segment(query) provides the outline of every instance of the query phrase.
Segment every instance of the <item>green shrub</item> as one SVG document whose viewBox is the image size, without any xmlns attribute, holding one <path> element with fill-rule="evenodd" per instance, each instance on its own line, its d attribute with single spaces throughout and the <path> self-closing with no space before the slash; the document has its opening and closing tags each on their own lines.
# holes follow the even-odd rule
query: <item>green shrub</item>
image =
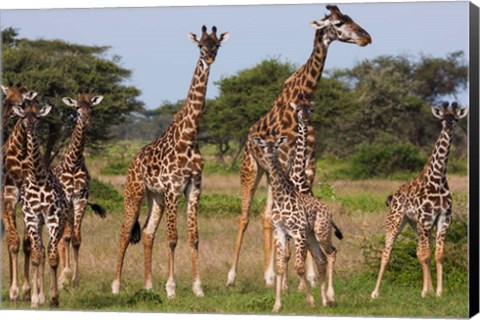
<svg viewBox="0 0 480 320">
<path fill-rule="evenodd" d="M 392 137 L 384 134 L 378 141 L 370 145 L 365 143 L 358 145 L 351 158 L 352 162 L 352 178 L 357 179 L 361 179 L 375 177 L 386 177 L 391 174 L 397 172 L 412 171 L 417 172 L 421 170 L 427 159 L 420 155 L 420 149 L 409 143 L 402 143 L 398 142 Z"/>
<path fill-rule="evenodd" d="M 128 171 L 128 169 L 130 165 L 130 160 L 122 160 L 118 159 L 112 161 L 107 164 L 107 166 L 101 169 L 100 172 L 103 175 L 126 175 Z"/>
<path fill-rule="evenodd" d="M 108 214 L 114 211 L 123 211 L 123 196 L 119 194 L 112 184 L 108 183 L 104 183 L 94 178 L 92 178 L 90 182 L 90 189 L 89 202 L 93 203 L 97 203 L 101 206 L 106 210 Z"/>
<path fill-rule="evenodd" d="M 445 245 L 443 273 L 446 285 L 450 288 L 455 288 L 467 286 L 468 281 L 468 245 L 466 215 L 456 215 L 454 218 L 451 226 L 447 234 Z M 398 237 L 393 248 L 391 258 L 384 275 L 384 281 L 409 286 L 415 283 L 422 283 L 423 279 L 423 274 L 416 255 L 417 239 L 407 224 L 405 230 Z M 369 273 L 377 275 L 379 271 L 382 252 L 384 248 L 385 239 L 385 235 L 369 235 L 364 239 L 361 249 L 365 265 Z M 435 241 L 432 242 L 431 249 L 431 259 L 430 268 L 432 279 L 436 279 L 435 254 Z"/>
</svg>

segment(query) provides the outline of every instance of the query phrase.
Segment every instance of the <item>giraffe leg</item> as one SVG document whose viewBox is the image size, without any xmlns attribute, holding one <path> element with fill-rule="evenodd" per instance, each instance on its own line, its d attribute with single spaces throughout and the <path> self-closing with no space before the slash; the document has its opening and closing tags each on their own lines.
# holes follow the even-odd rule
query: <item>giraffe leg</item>
<svg viewBox="0 0 480 320">
<path fill-rule="evenodd" d="M 451 209 L 450 212 L 445 216 L 441 215 L 437 223 L 436 247 L 435 252 L 435 256 L 437 276 L 437 283 L 436 294 L 439 298 L 443 292 L 443 272 L 444 250 L 444 243 L 446 235 L 451 223 Z"/>
<path fill-rule="evenodd" d="M 170 192 L 165 194 L 165 201 L 167 213 L 167 225 L 166 238 L 168 258 L 168 277 L 166 285 L 166 290 L 168 299 L 172 299 L 175 298 L 176 290 L 176 285 L 174 279 L 174 256 L 175 250 L 177 243 L 178 238 L 178 234 L 176 226 L 176 222 L 178 205 L 180 194 L 179 192 L 170 191 Z"/>
<path fill-rule="evenodd" d="M 2 206 L 2 218 L 5 229 L 5 232 L 7 240 L 7 244 L 9 255 L 10 283 L 10 290 L 9 295 L 11 301 L 16 301 L 19 295 L 18 276 L 18 254 L 20 246 L 20 239 L 17 232 L 16 219 L 16 210 L 15 210 L 19 193 L 17 188 L 12 186 L 4 186 Z"/>
<path fill-rule="evenodd" d="M 332 231 L 332 226 L 330 222 L 330 218 L 319 219 L 317 214 L 317 219 L 315 222 L 314 230 L 315 236 L 320 245 L 322 252 L 326 258 L 327 262 L 327 266 L 326 273 L 328 281 L 328 288 L 326 294 L 327 300 L 327 304 L 331 306 L 336 305 L 335 298 L 333 283 L 333 276 L 334 266 L 336 259 L 336 250 L 333 246 L 331 237 Z"/>
<path fill-rule="evenodd" d="M 59 297 L 57 271 L 59 263 L 59 252 L 58 245 L 61 239 L 66 224 L 62 221 L 58 220 L 52 223 L 47 222 L 47 227 L 50 235 L 48 247 L 48 257 L 50 268 L 51 281 L 50 282 L 50 307 L 58 307 L 59 303 Z M 60 208 L 58 208 L 55 216 L 62 218 L 62 212 L 60 212 Z"/>
<path fill-rule="evenodd" d="M 265 285 L 269 287 L 273 286 L 275 278 L 274 263 L 275 249 L 272 228 L 272 224 L 271 219 L 273 203 L 273 195 L 272 188 L 269 183 L 267 197 L 267 201 L 264 210 L 262 214 L 263 234 L 264 238 L 264 275 Z"/>
<path fill-rule="evenodd" d="M 228 275 L 227 286 L 232 286 L 235 284 L 236 274 L 243 237 L 249 222 L 249 214 L 253 197 L 259 182 L 262 176 L 263 171 L 259 169 L 257 164 L 253 157 L 245 149 L 241 167 L 241 182 L 242 204 L 242 210 L 238 220 L 238 231 L 230 269 Z"/>
<path fill-rule="evenodd" d="M 70 259 L 70 247 L 72 235 L 72 229 L 68 223 L 64 230 L 63 236 L 58 245 L 59 249 L 60 265 L 62 270 L 59 279 L 59 287 L 62 288 L 66 284 L 67 284 L 72 274 Z"/>
<path fill-rule="evenodd" d="M 131 233 L 135 224 L 138 220 L 139 212 L 142 202 L 145 189 L 144 185 L 139 176 L 136 169 L 131 167 L 128 174 L 125 188 L 124 207 L 124 219 L 120 234 L 120 247 L 114 279 L 112 283 L 112 294 L 119 294 L 122 269 L 125 254 L 131 238 Z"/>
<path fill-rule="evenodd" d="M 314 307 L 315 303 L 314 299 L 312 295 L 305 276 L 305 270 L 306 268 L 305 263 L 307 252 L 307 246 L 306 242 L 307 242 L 305 235 L 295 238 L 295 266 L 296 272 L 300 279 L 301 283 L 304 283 L 307 303 L 312 307 Z"/>
<path fill-rule="evenodd" d="M 39 271 L 38 282 L 39 294 L 38 292 L 39 300 L 39 305 L 44 305 L 45 303 L 45 279 L 44 281 L 45 273 L 45 249 L 43 243 L 42 237 L 40 236 L 41 247 L 40 254 Z M 43 227 L 44 226 L 40 227 L 39 234 L 43 233 L 42 232 Z"/>
<path fill-rule="evenodd" d="M 148 212 L 147 217 L 148 217 L 142 232 L 142 237 L 144 249 L 144 288 L 148 290 L 148 289 L 152 289 L 153 285 L 152 278 L 152 257 L 153 245 L 156 231 L 161 220 L 163 215 L 164 205 L 164 201 L 163 196 L 159 196 L 154 198 L 154 196 L 151 192 L 147 191 L 147 200 Z"/>
<path fill-rule="evenodd" d="M 407 219 L 400 210 L 391 209 L 389 214 L 386 219 L 386 234 L 385 247 L 382 254 L 380 270 L 377 280 L 376 285 L 371 295 L 372 299 L 375 299 L 379 297 L 379 291 L 382 279 L 387 265 L 390 259 L 394 243 L 398 235 L 404 227 Z M 393 200 L 390 206 L 395 207 L 392 205 Z"/>
<path fill-rule="evenodd" d="M 191 249 L 192 269 L 192 275 L 193 285 L 192 289 L 196 297 L 203 297 L 204 295 L 201 285 L 199 270 L 199 266 L 198 247 L 199 243 L 198 228 L 198 219 L 197 221 L 199 200 L 201 193 L 201 174 L 193 177 L 186 191 L 187 203 L 187 216 L 188 234 L 189 244 Z"/>
<path fill-rule="evenodd" d="M 421 297 L 425 298 L 428 292 L 432 291 L 431 275 L 430 274 L 429 265 L 431 256 L 430 251 L 430 245 L 429 240 L 430 236 L 430 232 L 429 228 L 427 228 L 419 224 L 417 228 L 418 228 L 418 233 L 419 237 L 417 247 L 417 256 L 421 266 L 423 273 L 423 287 Z"/>
<path fill-rule="evenodd" d="M 291 257 L 290 241 L 287 237 L 286 243 L 285 250 L 285 275 L 283 278 L 282 289 L 283 291 L 287 291 L 288 289 L 288 264 Z"/>
<path fill-rule="evenodd" d="M 33 275 L 32 281 L 31 308 L 36 308 L 40 305 L 39 288 L 39 271 L 42 258 L 42 246 L 41 239 L 39 231 L 40 224 L 37 216 L 28 210 L 24 206 L 24 219 L 27 232 L 30 238 L 31 246 L 31 259 Z"/>
<path fill-rule="evenodd" d="M 314 261 L 316 263 L 319 275 L 320 289 L 321 297 L 323 306 L 327 306 L 327 296 L 325 280 L 326 280 L 327 263 L 327 259 L 322 251 L 315 235 L 313 232 L 307 233 L 307 246 L 308 250 L 311 254 Z"/>
<path fill-rule="evenodd" d="M 277 275 L 276 273 L 276 290 L 275 301 L 273 309 L 273 312 L 279 312 L 281 308 L 281 300 L 282 294 L 283 278 L 285 275 L 285 257 L 286 237 L 285 233 L 279 228 L 274 228 L 274 234 L 276 249 Z"/>
<path fill-rule="evenodd" d="M 72 244 L 74 260 L 74 267 L 73 271 L 72 282 L 75 287 L 79 286 L 80 279 L 79 274 L 79 252 L 81 244 L 81 226 L 84 214 L 86 210 L 87 200 L 84 198 L 79 200 L 74 201 L 73 207 L 74 209 L 74 230 L 72 240 Z"/>
<path fill-rule="evenodd" d="M 24 234 L 23 242 L 24 262 L 24 282 L 22 287 L 23 299 L 25 301 L 30 301 L 31 292 L 30 277 L 30 265 L 31 247 L 31 243 L 30 238 L 27 232 L 26 228 L 25 227 Z"/>
<path fill-rule="evenodd" d="M 314 288 L 316 285 L 316 279 L 317 277 L 315 271 L 313 259 L 310 252 L 307 252 L 306 261 L 305 260 L 306 270 L 306 277 L 312 288 Z M 299 286 L 299 290 L 301 290 L 302 289 L 300 285 Z"/>
</svg>

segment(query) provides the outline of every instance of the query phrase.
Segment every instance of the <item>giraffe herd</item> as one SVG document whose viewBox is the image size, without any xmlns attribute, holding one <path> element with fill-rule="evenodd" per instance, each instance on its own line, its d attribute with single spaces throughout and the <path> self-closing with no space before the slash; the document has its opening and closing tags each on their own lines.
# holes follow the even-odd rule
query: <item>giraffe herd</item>
<svg viewBox="0 0 480 320">
<path fill-rule="evenodd" d="M 321 78 L 329 46 L 334 41 L 356 44 L 362 47 L 372 43 L 372 38 L 364 29 L 333 5 L 327 5 L 330 14 L 310 25 L 316 29 L 312 53 L 306 63 L 287 79 L 271 110 L 254 124 L 249 130 L 241 166 L 241 184 L 242 206 L 231 265 L 227 278 L 227 286 L 234 286 L 243 238 L 248 224 L 252 200 L 262 175 L 267 174 L 268 196 L 262 215 L 265 286 L 275 286 L 274 312 L 280 311 L 282 294 L 287 288 L 286 270 L 290 254 L 289 240 L 293 240 L 295 269 L 309 305 L 315 304 L 311 289 L 316 283 L 315 264 L 319 275 L 322 306 L 335 305 L 333 278 L 337 251 L 332 243 L 332 231 L 341 240 L 343 236 L 330 210 L 312 191 L 316 168 L 314 130 L 310 118 L 314 108 L 311 97 Z M 48 237 L 47 253 L 51 276 L 49 297 L 51 306 L 59 306 L 59 290 L 70 281 L 78 287 L 80 282 L 79 251 L 81 244 L 81 223 L 88 205 L 100 216 L 106 215 L 102 208 L 88 202 L 90 179 L 83 154 L 92 107 L 100 103 L 104 97 L 83 93 L 74 98 L 64 98 L 63 102 L 77 110 L 76 125 L 69 143 L 56 166 L 50 169 L 44 163 L 37 134 L 38 123 L 51 113 L 52 105 L 41 106 L 36 100 L 37 93 L 24 87 L 3 86 L 3 126 L 5 142 L 2 146 L 2 218 L 9 257 L 10 285 L 10 301 L 18 300 L 20 295 L 18 280 L 18 256 L 20 241 L 16 224 L 16 206 L 20 204 L 24 223 L 23 250 L 25 256 L 22 295 L 35 308 L 45 303 L 44 279 L 45 251 L 42 239 L 42 227 L 46 224 Z M 144 289 L 152 289 L 152 253 L 155 233 L 166 210 L 166 243 L 168 250 L 168 276 L 165 289 L 169 299 L 176 297 L 175 270 L 175 252 L 178 236 L 176 223 L 179 200 L 185 195 L 187 205 L 187 225 L 192 267 L 192 291 L 197 298 L 204 296 L 200 278 L 198 210 L 202 186 L 203 161 L 197 139 L 204 109 L 209 73 L 219 48 L 229 37 L 228 33 L 217 34 L 217 27 L 212 27 L 210 34 L 204 25 L 200 37 L 190 32 L 189 37 L 201 50 L 185 102 L 163 134 L 142 148 L 132 160 L 127 175 L 124 196 L 124 219 L 119 235 L 119 252 L 111 293 L 119 295 L 123 263 L 127 247 L 142 240 L 144 249 Z M 392 251 L 394 241 L 408 221 L 418 237 L 417 255 L 424 275 L 422 298 L 433 288 L 429 268 L 431 231 L 436 226 L 436 240 L 437 296 L 443 292 L 442 280 L 444 240 L 452 219 L 452 199 L 446 178 L 448 155 L 456 122 L 467 115 L 468 109 L 459 107 L 456 103 L 431 108 L 434 116 L 442 121 L 442 129 L 431 156 L 418 176 L 400 187 L 387 201 L 390 211 L 386 219 L 386 241 L 377 282 L 371 298 L 378 298 L 381 281 Z M 140 206 L 145 198 L 147 205 L 147 218 L 142 228 L 139 223 Z M 13 118 L 18 118 L 11 132 L 7 132 L 6 127 Z M 70 260 L 70 245 L 73 250 L 73 272 Z M 30 264 L 33 275 L 30 285 Z"/>
</svg>

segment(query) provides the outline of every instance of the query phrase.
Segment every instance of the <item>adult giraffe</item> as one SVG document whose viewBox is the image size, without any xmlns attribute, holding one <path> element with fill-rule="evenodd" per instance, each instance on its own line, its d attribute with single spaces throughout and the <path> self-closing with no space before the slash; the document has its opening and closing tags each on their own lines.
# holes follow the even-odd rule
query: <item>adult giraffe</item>
<svg viewBox="0 0 480 320">
<path fill-rule="evenodd" d="M 227 285 L 231 286 L 235 284 L 239 256 L 244 233 L 248 225 L 251 202 L 259 182 L 264 172 L 268 172 L 268 163 L 261 149 L 253 142 L 253 137 L 260 137 L 264 138 L 271 135 L 286 136 L 287 140 L 278 150 L 279 160 L 286 173 L 291 165 L 297 131 L 297 120 L 295 112 L 289 105 L 289 101 L 294 101 L 299 93 L 312 94 L 320 80 L 329 46 L 335 40 L 348 43 L 353 43 L 363 47 L 371 43 L 372 39 L 368 33 L 348 16 L 343 14 L 336 5 L 327 5 L 330 14 L 320 20 L 311 22 L 311 26 L 316 29 L 313 51 L 306 63 L 285 81 L 282 91 L 274 102 L 271 110 L 250 128 L 247 140 L 244 149 L 244 155 L 241 166 L 241 179 L 242 209 L 239 219 L 239 228 L 228 278 Z M 269 182 L 267 203 L 262 214 L 264 241 L 264 276 L 267 286 L 272 286 L 274 282 L 271 215 L 272 207 L 272 189 Z M 314 136 L 313 127 L 309 124 L 306 154 L 306 174 L 312 186 L 315 173 Z M 313 266 L 310 260 L 309 270 L 313 270 Z M 312 271 L 307 273 L 307 277 L 311 278 Z"/>
<path fill-rule="evenodd" d="M 168 277 L 166 288 L 168 298 L 175 298 L 174 265 L 174 252 L 176 247 L 178 236 L 176 228 L 177 208 L 181 195 L 185 194 L 187 201 L 188 238 L 191 249 L 193 285 L 193 293 L 199 297 L 204 295 L 201 286 L 198 264 L 198 241 L 197 212 L 201 190 L 201 182 L 203 162 L 196 139 L 203 111 L 210 66 L 215 60 L 218 49 L 223 42 L 228 39 L 228 33 L 223 33 L 217 38 L 215 25 L 211 34 L 207 34 L 207 29 L 204 25 L 200 39 L 193 33 L 189 34 L 190 39 L 200 47 L 200 56 L 196 66 L 186 101 L 180 111 L 176 113 L 172 123 L 160 137 L 144 147 L 140 151 L 132 161 L 127 176 L 124 201 L 125 208 L 123 225 L 120 234 L 120 251 L 114 280 L 112 284 L 112 293 L 119 294 L 122 267 L 126 249 L 130 241 L 134 242 L 140 240 L 138 236 L 139 230 L 138 220 L 140 208 L 144 195 L 147 199 L 148 209 L 148 217 L 143 229 L 142 235 L 144 247 L 145 279 L 144 288 L 152 289 L 151 263 L 153 243 L 156 230 L 166 207 L 167 215 L 167 224 L 166 239 L 168 255 Z"/>
</svg>

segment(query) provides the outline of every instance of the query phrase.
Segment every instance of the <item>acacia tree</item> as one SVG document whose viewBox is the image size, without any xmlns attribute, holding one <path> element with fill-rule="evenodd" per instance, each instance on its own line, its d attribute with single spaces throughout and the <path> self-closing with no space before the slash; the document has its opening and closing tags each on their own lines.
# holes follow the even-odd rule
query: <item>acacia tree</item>
<svg viewBox="0 0 480 320">
<path fill-rule="evenodd" d="M 87 46 L 68 43 L 61 40 L 39 40 L 19 39 L 17 31 L 11 27 L 2 32 L 3 67 L 2 84 L 16 85 L 21 84 L 38 93 L 37 100 L 42 103 L 47 102 L 54 106 L 54 112 L 44 120 L 39 128 L 39 136 L 45 148 L 44 155 L 46 164 L 50 164 L 68 142 L 76 121 L 76 111 L 62 103 L 61 98 L 67 96 L 75 97 L 76 93 L 87 92 L 104 96 L 103 102 L 92 109 L 92 121 L 88 129 L 87 136 L 88 146 L 98 148 L 102 143 L 110 138 L 109 128 L 113 125 L 123 122 L 128 114 L 133 111 L 139 111 L 143 109 L 143 102 L 136 100 L 140 93 L 136 87 L 124 85 L 131 75 L 131 71 L 120 66 L 121 58 L 116 56 L 109 57 L 109 46 Z"/>
</svg>

